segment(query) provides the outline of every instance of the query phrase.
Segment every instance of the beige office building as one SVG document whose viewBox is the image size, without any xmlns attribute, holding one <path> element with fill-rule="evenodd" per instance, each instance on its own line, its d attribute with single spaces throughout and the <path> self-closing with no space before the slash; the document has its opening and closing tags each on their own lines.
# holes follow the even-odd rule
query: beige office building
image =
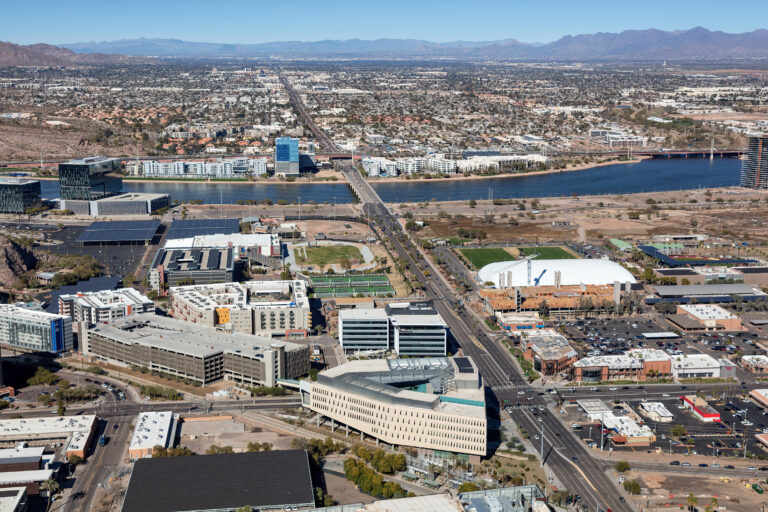
<svg viewBox="0 0 768 512">
<path fill-rule="evenodd" d="M 302 402 L 305 406 L 343 427 L 349 436 L 351 430 L 394 446 L 408 446 L 430 451 L 432 456 L 441 457 L 457 456 L 476 462 L 487 453 L 488 432 L 482 379 L 472 360 L 466 357 L 442 358 L 357 360 L 320 372 L 316 382 L 301 381 Z"/>
<path fill-rule="evenodd" d="M 305 281 L 292 280 L 288 281 L 251 281 L 240 283 L 224 283 L 175 287 L 170 288 L 171 314 L 174 318 L 227 331 L 268 336 L 305 337 L 312 326 L 311 314 Z"/>
</svg>

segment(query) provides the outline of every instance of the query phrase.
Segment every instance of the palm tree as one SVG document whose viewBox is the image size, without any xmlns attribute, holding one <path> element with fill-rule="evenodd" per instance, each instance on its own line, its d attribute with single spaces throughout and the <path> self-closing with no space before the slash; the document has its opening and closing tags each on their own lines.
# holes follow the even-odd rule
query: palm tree
<svg viewBox="0 0 768 512">
<path fill-rule="evenodd" d="M 690 492 L 687 498 L 687 502 L 689 506 L 689 511 L 693 510 L 695 505 L 697 505 L 698 501 L 696 497 L 691 493 Z"/>
<path fill-rule="evenodd" d="M 48 499 L 46 511 L 50 509 L 52 497 L 60 491 L 60 486 L 58 482 L 51 477 L 40 484 L 40 488 L 48 492 Z"/>
</svg>

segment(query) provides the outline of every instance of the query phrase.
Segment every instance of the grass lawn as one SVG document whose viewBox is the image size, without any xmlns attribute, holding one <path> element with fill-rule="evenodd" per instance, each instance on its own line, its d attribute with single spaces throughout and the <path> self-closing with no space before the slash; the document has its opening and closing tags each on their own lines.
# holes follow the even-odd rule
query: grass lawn
<svg viewBox="0 0 768 512">
<path fill-rule="evenodd" d="M 307 263 L 324 267 L 333 264 L 338 264 L 347 259 L 355 259 L 359 262 L 364 261 L 360 251 L 356 246 L 344 245 L 323 245 L 297 249 L 295 252 L 298 264 L 303 264 Z"/>
<path fill-rule="evenodd" d="M 503 261 L 513 261 L 515 258 L 502 248 L 461 248 L 460 251 L 472 264 L 476 269 L 480 269 L 486 265 L 491 263 Z"/>
<path fill-rule="evenodd" d="M 560 247 L 552 246 L 554 247 L 547 246 L 542 247 L 523 247 L 519 248 L 521 256 L 527 256 L 533 254 L 539 254 L 538 259 L 576 259 L 575 256 Z"/>
</svg>

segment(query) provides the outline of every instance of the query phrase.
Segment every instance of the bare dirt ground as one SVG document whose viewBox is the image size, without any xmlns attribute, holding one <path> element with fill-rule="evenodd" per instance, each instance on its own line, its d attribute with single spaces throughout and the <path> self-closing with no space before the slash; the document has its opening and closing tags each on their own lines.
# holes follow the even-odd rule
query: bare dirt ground
<svg viewBox="0 0 768 512">
<path fill-rule="evenodd" d="M 353 222 L 326 220 L 310 220 L 308 221 L 291 221 L 296 224 L 301 231 L 306 231 L 308 235 L 314 236 L 319 233 L 323 233 L 327 238 L 348 239 L 362 239 L 373 234 L 365 224 Z"/>
<path fill-rule="evenodd" d="M 249 442 L 271 443 L 274 450 L 290 449 L 292 441 L 295 437 L 278 432 L 243 418 L 228 420 L 192 421 L 182 423 L 181 437 L 181 444 L 198 454 L 204 454 L 210 445 L 227 446 L 232 446 L 235 452 L 244 452 Z"/>
<path fill-rule="evenodd" d="M 661 511 L 686 509 L 687 505 L 687 498 L 690 492 L 697 498 L 697 507 L 701 510 L 712 502 L 713 498 L 717 499 L 718 510 L 722 511 L 745 512 L 755 512 L 761 510 L 761 505 L 765 504 L 765 498 L 743 484 L 737 477 L 731 482 L 723 482 L 717 477 L 688 476 L 656 473 L 646 473 L 630 471 L 627 475 L 627 479 L 637 479 L 641 484 L 643 491 L 639 497 L 630 499 L 638 505 L 651 510 Z"/>
<path fill-rule="evenodd" d="M 287 215 L 292 216 L 298 215 L 298 205 L 251 205 L 247 206 L 241 205 L 207 205 L 184 205 L 187 212 L 187 218 L 220 218 L 222 212 L 227 218 L 253 216 L 275 218 L 282 218 Z M 302 215 L 318 215 L 332 219 L 334 215 L 339 216 L 358 216 L 360 210 L 359 206 L 354 204 L 339 204 L 334 207 L 333 205 L 302 205 L 301 211 Z M 205 187 L 205 183 L 201 183 L 201 187 Z"/>
<path fill-rule="evenodd" d="M 327 493 L 332 496 L 335 502 L 340 504 L 363 503 L 370 503 L 374 501 L 373 497 L 361 492 L 349 481 L 342 477 L 326 473 L 324 473 L 324 477 L 326 485 Z"/>
<path fill-rule="evenodd" d="M 82 139 L 87 140 L 97 133 L 108 128 L 117 133 L 117 129 L 98 122 L 75 119 L 61 119 L 72 126 L 69 127 L 55 127 L 46 125 L 43 120 L 32 119 L 28 120 L 0 120 L 0 160 L 10 161 L 25 160 L 38 160 L 41 156 L 45 159 L 71 158 L 97 154 L 109 156 L 132 155 L 138 149 L 143 152 L 135 140 L 125 136 L 115 135 L 108 140 L 110 144 L 94 143 L 79 144 Z"/>
<path fill-rule="evenodd" d="M 481 229 L 487 234 L 486 242 L 505 242 L 530 243 L 538 237 L 540 241 L 577 241 L 581 231 L 590 239 L 618 237 L 627 239 L 644 238 L 654 234 L 687 233 L 704 233 L 714 237 L 730 239 L 738 232 L 738 242 L 747 241 L 751 247 L 742 251 L 742 255 L 758 250 L 754 247 L 768 244 L 768 211 L 765 207 L 768 193 L 736 187 L 718 189 L 581 197 L 546 198 L 535 200 L 507 200 L 500 204 L 491 205 L 479 201 L 474 209 L 466 201 L 447 203 L 423 203 L 393 206 L 396 210 L 413 214 L 414 218 L 427 220 L 428 226 L 418 233 L 418 237 L 457 236 L 458 228 Z M 452 214 L 452 218 L 439 218 L 438 214 L 441 210 Z"/>
</svg>

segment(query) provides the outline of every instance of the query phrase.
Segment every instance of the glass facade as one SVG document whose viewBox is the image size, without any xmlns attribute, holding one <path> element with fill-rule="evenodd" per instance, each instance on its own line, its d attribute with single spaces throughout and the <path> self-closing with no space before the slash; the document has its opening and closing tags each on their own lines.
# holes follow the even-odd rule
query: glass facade
<svg viewBox="0 0 768 512">
<path fill-rule="evenodd" d="M 0 338 L 11 347 L 33 351 L 59 353 L 73 348 L 71 318 L 24 310 L 11 306 L 6 306 L 0 313 Z"/>
<path fill-rule="evenodd" d="M 27 209 L 40 203 L 41 199 L 41 186 L 39 181 L 31 180 L 7 179 L 0 179 L 0 213 L 14 213 L 23 214 Z"/>
<path fill-rule="evenodd" d="M 94 200 L 119 194 L 122 192 L 122 178 L 118 175 L 112 173 L 113 169 L 109 167 L 98 167 L 89 163 L 68 163 L 59 165 L 60 196 L 63 200 Z"/>
<path fill-rule="evenodd" d="M 275 162 L 293 162 L 298 163 L 299 159 L 298 138 L 281 137 L 276 139 L 276 151 Z"/>
</svg>

